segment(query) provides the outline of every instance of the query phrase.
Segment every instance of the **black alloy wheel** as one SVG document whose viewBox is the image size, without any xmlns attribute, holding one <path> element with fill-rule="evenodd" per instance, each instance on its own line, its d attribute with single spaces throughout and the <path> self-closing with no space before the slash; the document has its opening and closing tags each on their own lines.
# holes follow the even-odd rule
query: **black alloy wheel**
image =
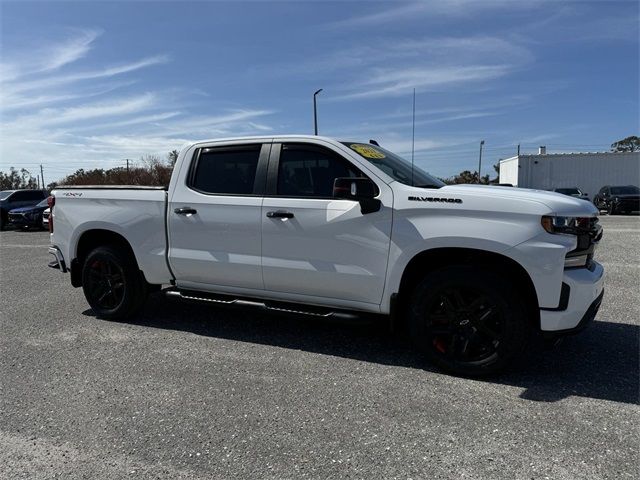
<svg viewBox="0 0 640 480">
<path fill-rule="evenodd" d="M 463 362 L 470 363 L 481 362 L 497 355 L 498 348 L 504 336 L 504 331 L 506 320 L 503 310 L 483 292 L 468 288 L 464 289 L 450 288 L 439 293 L 427 307 L 425 314 L 426 330 L 429 342 L 438 353 L 456 362 Z"/>
<path fill-rule="evenodd" d="M 121 267 L 111 260 L 105 259 L 94 259 L 89 266 L 88 264 L 86 282 L 86 291 L 90 299 L 90 303 L 97 305 L 100 309 L 109 310 L 115 309 L 121 304 L 124 299 L 125 285 L 124 273 Z"/>
<path fill-rule="evenodd" d="M 416 287 L 411 297 L 409 315 L 409 328 L 413 344 L 437 365 L 448 372 L 469 376 L 492 374 L 511 366 L 525 348 L 528 341 L 531 321 L 529 317 L 530 311 L 521 289 L 507 272 L 495 271 L 485 265 L 471 266 L 455 265 L 430 272 Z"/>
<path fill-rule="evenodd" d="M 109 319 L 123 319 L 131 316 L 142 308 L 148 295 L 148 285 L 140 271 L 134 256 L 128 249 L 120 245 L 107 245 L 98 247 L 91 251 L 85 260 L 82 270 L 82 285 L 85 296 L 92 309 L 98 317 Z"/>
</svg>

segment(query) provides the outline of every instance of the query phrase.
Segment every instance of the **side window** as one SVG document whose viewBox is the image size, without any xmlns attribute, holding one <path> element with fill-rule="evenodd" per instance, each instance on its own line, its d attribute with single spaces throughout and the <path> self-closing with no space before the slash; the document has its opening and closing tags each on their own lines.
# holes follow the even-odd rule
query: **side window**
<svg viewBox="0 0 640 480">
<path fill-rule="evenodd" d="M 278 173 L 277 194 L 282 196 L 305 197 L 321 197 L 328 198 L 332 197 L 334 179 L 341 177 L 359 177 L 363 176 L 359 170 L 337 154 L 324 149 L 308 145 L 284 144 L 280 154 Z"/>
<path fill-rule="evenodd" d="M 31 201 L 36 201 L 41 200 L 46 197 L 44 197 L 44 193 L 40 190 L 25 190 L 16 192 L 8 198 L 10 203 L 16 202 Z"/>
<path fill-rule="evenodd" d="M 33 201 L 38 201 L 43 199 L 44 197 L 44 193 L 40 190 L 31 190 L 27 192 L 25 192 L 26 196 L 26 200 Z"/>
<path fill-rule="evenodd" d="M 28 192 L 23 191 L 19 191 L 14 193 L 14 194 L 10 196 L 9 201 L 10 203 L 26 201 L 30 199 L 26 196 Z"/>
<path fill-rule="evenodd" d="M 247 195 L 252 194 L 254 190 L 254 185 L 261 145 L 248 145 L 237 147 L 225 147 L 204 149 L 200 153 L 189 183 L 191 188 L 205 193 Z"/>
</svg>

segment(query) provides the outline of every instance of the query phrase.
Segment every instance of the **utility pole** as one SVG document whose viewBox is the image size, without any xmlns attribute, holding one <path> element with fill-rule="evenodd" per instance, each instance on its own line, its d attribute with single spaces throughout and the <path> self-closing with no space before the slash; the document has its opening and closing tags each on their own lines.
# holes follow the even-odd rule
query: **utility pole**
<svg viewBox="0 0 640 480">
<path fill-rule="evenodd" d="M 45 184 L 43 172 L 43 168 L 42 164 L 40 164 L 41 176 L 42 181 L 42 185 L 43 191 L 46 187 L 46 184 Z"/>
<path fill-rule="evenodd" d="M 414 163 L 415 141 L 415 116 L 416 94 L 416 90 L 414 87 L 413 92 L 412 118 L 412 138 L 411 161 L 411 185 L 414 186 Z"/>
<path fill-rule="evenodd" d="M 127 157 L 126 162 L 127 179 L 128 182 L 130 182 L 130 178 L 129 165 L 129 160 Z"/>
<path fill-rule="evenodd" d="M 480 182 L 481 172 L 482 152 L 484 143 L 485 143 L 483 139 L 480 143 L 479 159 L 478 176 L 477 183 L 479 184 Z"/>
<path fill-rule="evenodd" d="M 520 144 L 518 144 L 517 147 L 517 154 L 519 157 L 520 153 Z"/>
<path fill-rule="evenodd" d="M 313 103 L 314 123 L 314 133 L 317 137 L 318 133 L 317 114 L 317 103 L 316 98 L 319 93 L 323 91 L 323 89 L 318 89 L 313 95 Z"/>
</svg>

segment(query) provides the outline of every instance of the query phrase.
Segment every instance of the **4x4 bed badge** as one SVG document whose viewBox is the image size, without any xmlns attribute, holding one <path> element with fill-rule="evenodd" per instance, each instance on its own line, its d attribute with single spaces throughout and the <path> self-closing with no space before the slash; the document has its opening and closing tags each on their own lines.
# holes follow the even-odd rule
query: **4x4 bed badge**
<svg viewBox="0 0 640 480">
<path fill-rule="evenodd" d="M 410 201 L 431 202 L 452 203 L 463 203 L 462 199 L 454 198 L 431 197 L 425 197 L 409 196 L 408 199 Z"/>
</svg>

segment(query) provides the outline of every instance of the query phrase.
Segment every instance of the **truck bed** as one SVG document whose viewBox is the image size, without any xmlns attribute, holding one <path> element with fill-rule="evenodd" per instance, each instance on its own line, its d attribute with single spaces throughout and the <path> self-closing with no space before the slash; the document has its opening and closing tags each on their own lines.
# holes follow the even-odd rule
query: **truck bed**
<svg viewBox="0 0 640 480">
<path fill-rule="evenodd" d="M 99 186 L 60 186 L 53 191 L 56 200 L 53 216 L 53 226 L 57 245 L 68 260 L 76 259 L 77 252 L 72 250 L 84 233 L 94 230 L 108 230 L 121 235 L 130 243 L 139 266 L 148 282 L 156 284 L 168 283 L 171 277 L 166 260 L 166 248 L 167 244 L 166 223 L 167 193 L 165 187 L 136 186 Z"/>
</svg>

